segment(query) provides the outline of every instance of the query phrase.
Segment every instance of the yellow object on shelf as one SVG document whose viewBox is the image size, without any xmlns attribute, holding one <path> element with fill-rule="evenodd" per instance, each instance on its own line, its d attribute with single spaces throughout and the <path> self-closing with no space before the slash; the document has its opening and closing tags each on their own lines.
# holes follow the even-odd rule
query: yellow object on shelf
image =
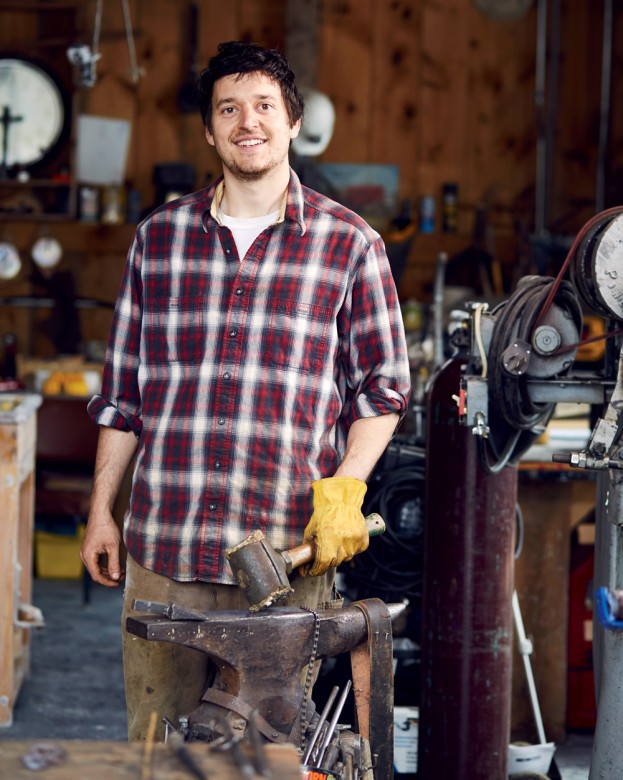
<svg viewBox="0 0 623 780">
<path fill-rule="evenodd" d="M 37 576 L 42 579 L 80 579 L 83 573 L 83 565 L 79 555 L 85 528 L 83 524 L 79 524 L 76 535 L 58 534 L 39 530 L 35 530 L 35 568 Z"/>
<path fill-rule="evenodd" d="M 89 393 L 89 388 L 83 372 L 75 372 L 53 371 L 43 383 L 42 388 L 43 393 L 48 396 L 64 394 L 74 396 L 87 396 Z"/>
</svg>

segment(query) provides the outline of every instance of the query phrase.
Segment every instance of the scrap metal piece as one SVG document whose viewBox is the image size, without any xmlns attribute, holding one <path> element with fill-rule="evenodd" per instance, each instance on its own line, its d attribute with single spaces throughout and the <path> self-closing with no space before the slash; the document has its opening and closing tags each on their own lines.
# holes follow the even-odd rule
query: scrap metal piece
<svg viewBox="0 0 623 780">
<path fill-rule="evenodd" d="M 42 742 L 33 745 L 21 758 L 22 764 L 28 769 L 32 771 L 39 771 L 44 770 L 50 767 L 57 766 L 63 763 L 66 757 L 66 752 L 62 747 L 54 743 Z"/>
</svg>

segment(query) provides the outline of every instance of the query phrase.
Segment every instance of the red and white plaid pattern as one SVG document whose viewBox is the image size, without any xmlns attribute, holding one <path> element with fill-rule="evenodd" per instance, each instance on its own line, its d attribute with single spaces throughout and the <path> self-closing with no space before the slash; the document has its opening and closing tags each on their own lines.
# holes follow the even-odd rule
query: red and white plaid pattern
<svg viewBox="0 0 623 780">
<path fill-rule="evenodd" d="M 89 402 L 89 413 L 96 424 L 134 431 L 139 440 L 131 501 L 125 520 L 125 541 L 129 552 L 140 565 L 180 581 L 234 582 L 223 552 L 259 527 L 276 548 L 284 549 L 299 543 L 312 511 L 311 481 L 332 475 L 343 457 L 348 427 L 357 418 L 406 411 L 410 376 L 399 304 L 382 240 L 364 221 L 345 208 L 302 186 L 292 171 L 283 219 L 262 232 L 240 263 L 230 229 L 218 224 L 210 212 L 215 189 L 203 190 L 160 207 L 139 226 L 128 256 L 109 339 L 101 393 Z"/>
</svg>

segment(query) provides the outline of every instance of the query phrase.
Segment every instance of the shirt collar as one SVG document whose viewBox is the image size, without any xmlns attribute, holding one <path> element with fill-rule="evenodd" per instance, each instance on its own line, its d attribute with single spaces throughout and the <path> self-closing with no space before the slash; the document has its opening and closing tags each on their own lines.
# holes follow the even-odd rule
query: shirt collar
<svg viewBox="0 0 623 780">
<path fill-rule="evenodd" d="M 293 169 L 290 169 L 290 178 L 289 183 L 283 198 L 275 224 L 278 224 L 287 220 L 298 224 L 303 236 L 306 231 L 306 227 L 304 219 L 304 201 L 302 185 L 297 175 Z M 209 211 L 213 219 L 221 226 L 223 225 L 219 215 L 225 188 L 222 177 L 214 186 L 214 192 Z"/>
</svg>

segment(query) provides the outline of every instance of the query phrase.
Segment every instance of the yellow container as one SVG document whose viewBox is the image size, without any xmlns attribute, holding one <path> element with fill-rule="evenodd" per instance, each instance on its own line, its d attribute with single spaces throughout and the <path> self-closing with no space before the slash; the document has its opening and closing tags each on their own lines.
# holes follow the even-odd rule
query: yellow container
<svg viewBox="0 0 623 780">
<path fill-rule="evenodd" d="M 84 525 L 80 524 L 75 535 L 58 534 L 35 530 L 35 563 L 37 577 L 44 579 L 80 579 L 83 573 L 83 566 L 79 553 L 84 533 Z"/>
</svg>

